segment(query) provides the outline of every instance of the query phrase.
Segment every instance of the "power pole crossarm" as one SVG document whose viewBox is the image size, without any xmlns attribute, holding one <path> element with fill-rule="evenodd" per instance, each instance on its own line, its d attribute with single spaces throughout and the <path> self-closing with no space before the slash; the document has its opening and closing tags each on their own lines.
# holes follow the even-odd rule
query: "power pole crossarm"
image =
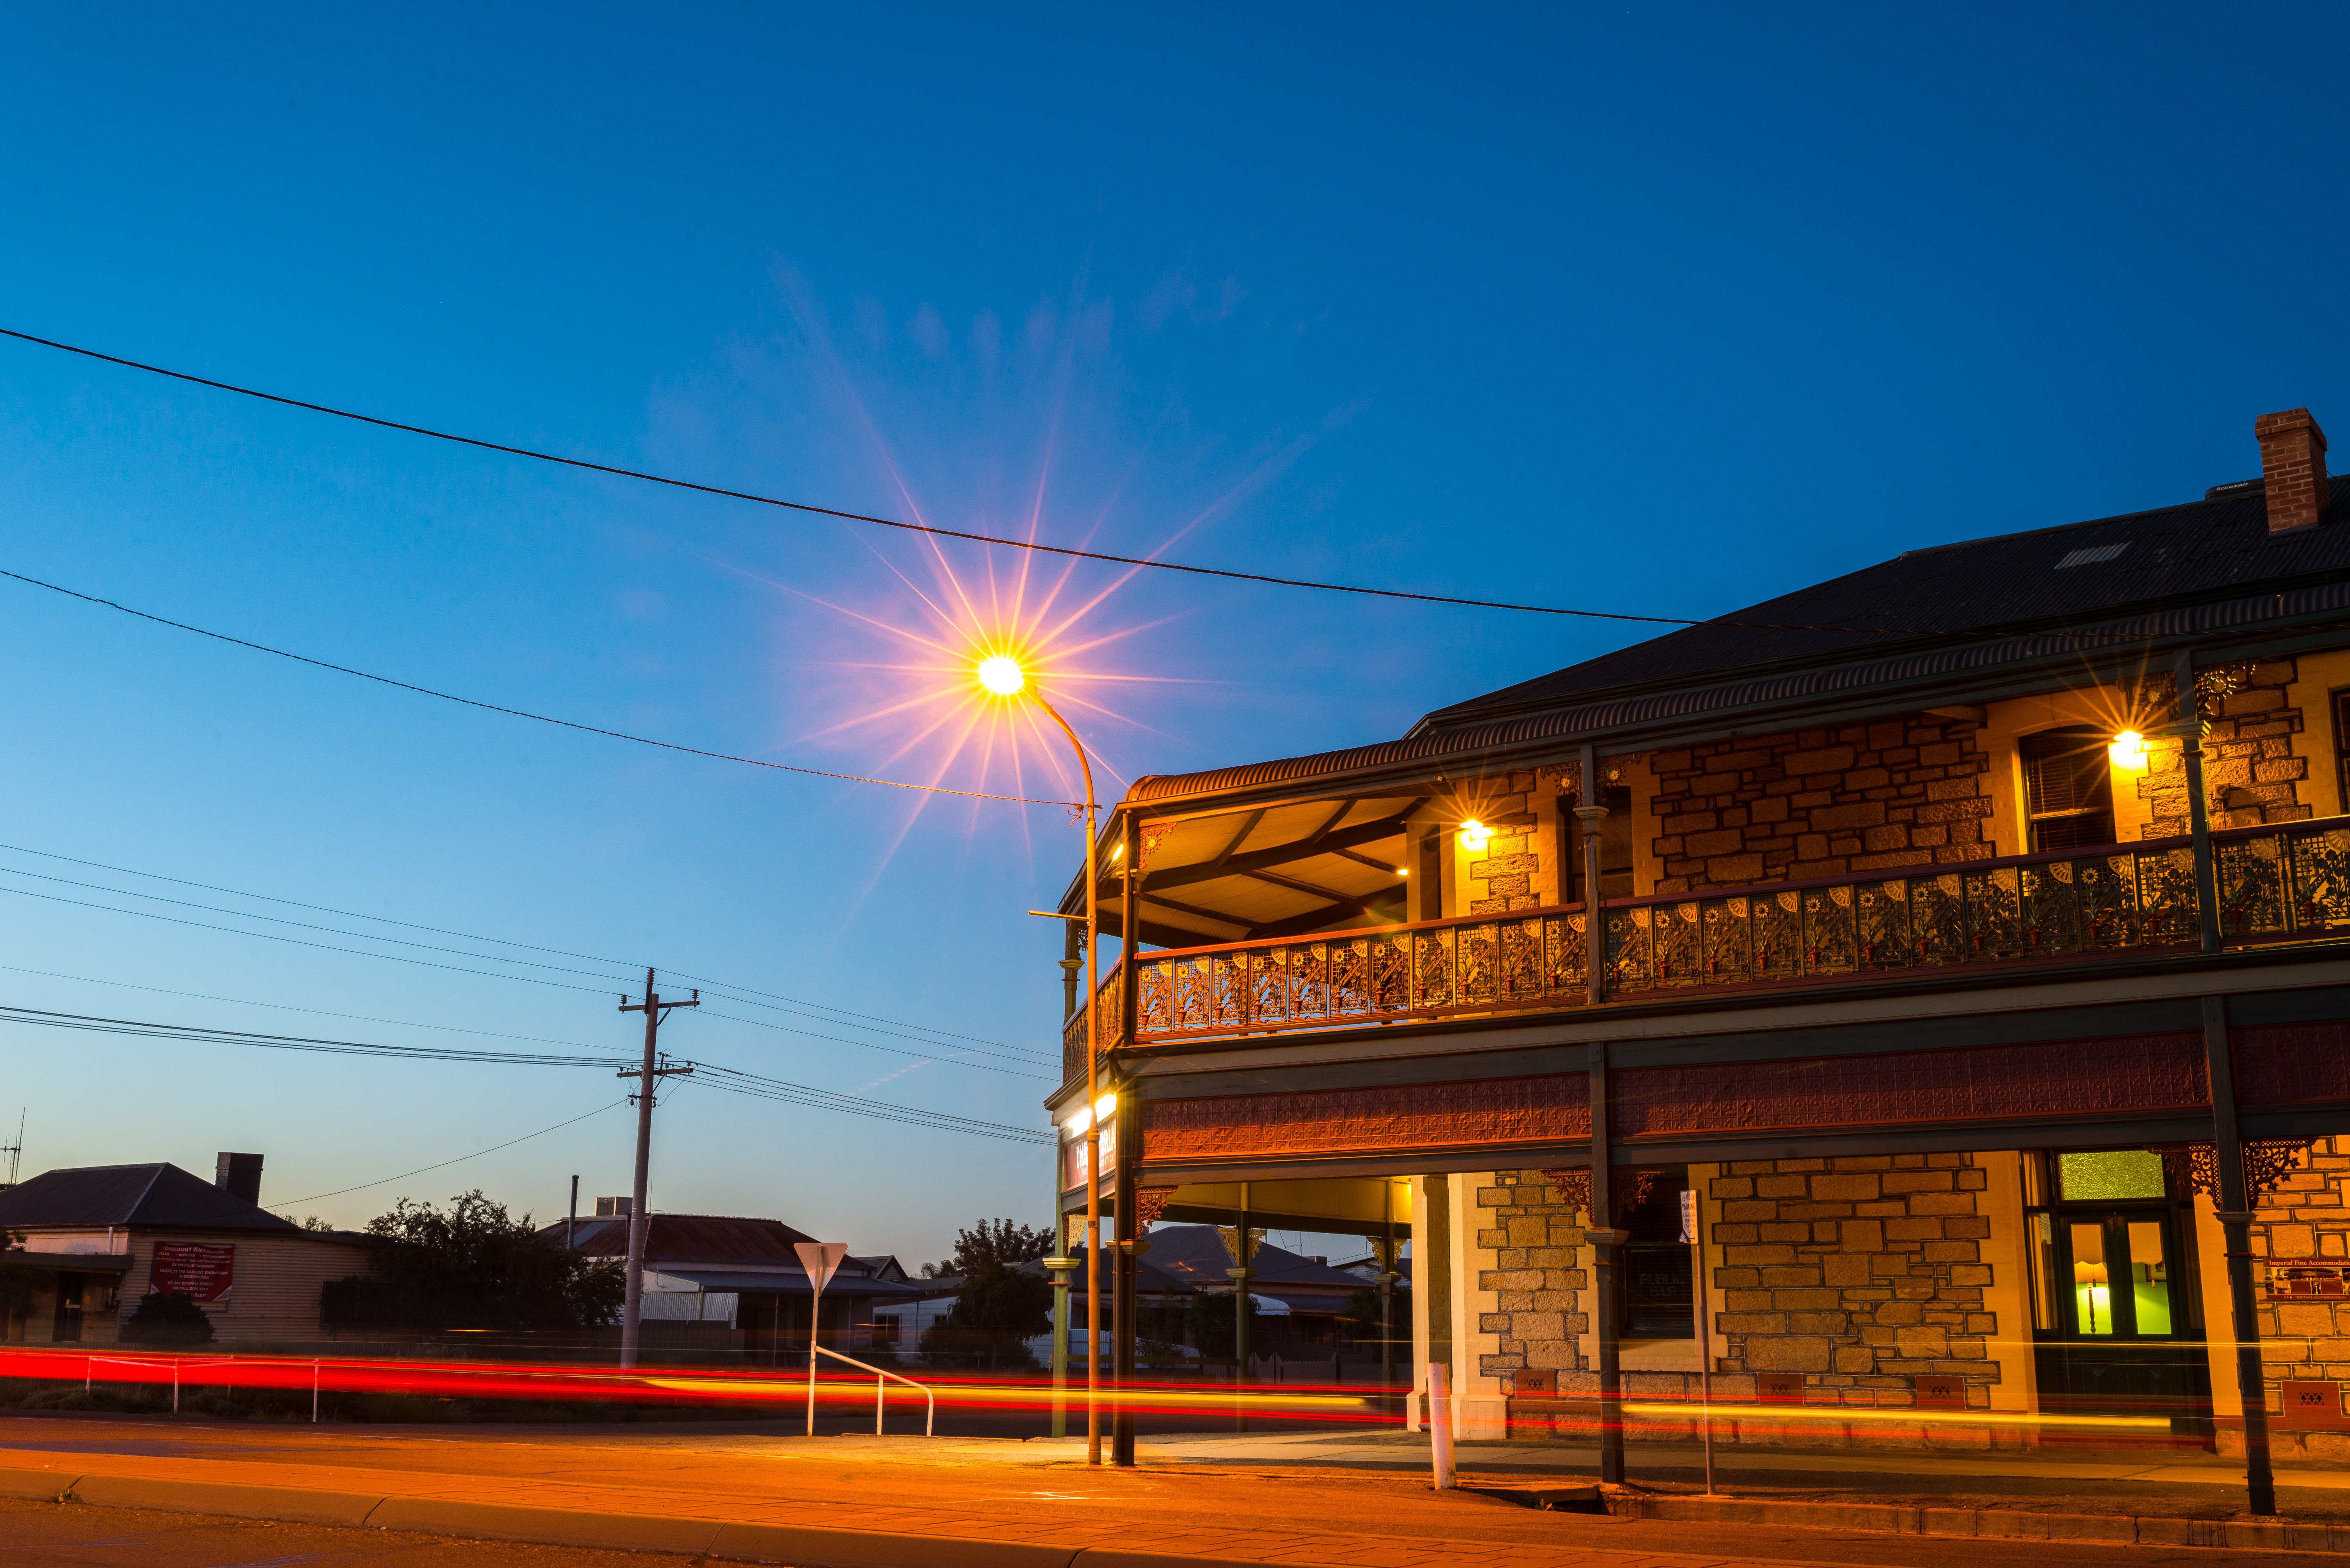
<svg viewBox="0 0 2350 1568">
<path fill-rule="evenodd" d="M 660 1024 L 672 1008 L 699 1006 L 698 988 L 690 1000 L 664 1002 L 655 990 L 655 971 L 648 968 L 644 1002 L 633 1004 L 623 994 L 619 1011 L 645 1014 L 642 1064 L 634 1074 L 640 1081 L 635 1098 L 639 1111 L 624 1297 L 620 1368 L 632 1369 L 638 1365 L 643 1268 L 649 1227 L 647 1210 L 651 1114 L 655 1104 L 654 1083 L 660 1077 L 691 1073 L 691 1065 L 657 1064 L 657 1037 Z M 618 1076 L 632 1075 L 625 1069 Z"/>
</svg>

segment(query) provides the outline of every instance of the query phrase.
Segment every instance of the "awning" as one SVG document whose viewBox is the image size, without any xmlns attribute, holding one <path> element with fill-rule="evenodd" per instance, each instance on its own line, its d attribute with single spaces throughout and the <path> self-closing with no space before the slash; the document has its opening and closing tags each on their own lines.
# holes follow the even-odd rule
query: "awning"
<svg viewBox="0 0 2350 1568">
<path fill-rule="evenodd" d="M 50 1252 L 11 1250 L 0 1255 L 6 1262 L 64 1272 L 127 1272 L 134 1261 L 129 1253 L 94 1253 Z"/>
</svg>

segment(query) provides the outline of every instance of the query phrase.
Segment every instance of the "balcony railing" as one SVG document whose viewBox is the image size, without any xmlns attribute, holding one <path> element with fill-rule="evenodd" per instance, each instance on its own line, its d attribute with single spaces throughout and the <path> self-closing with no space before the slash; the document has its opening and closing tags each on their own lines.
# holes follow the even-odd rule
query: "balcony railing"
<svg viewBox="0 0 2350 1568">
<path fill-rule="evenodd" d="M 1782 985 L 1974 966 L 2094 960 L 2097 955 L 2191 950 L 2199 944 L 2198 896 L 2190 840 L 2178 837 L 2083 852 L 2036 855 L 1898 872 L 1602 902 L 1604 993 L 1607 999 Z M 1589 922 L 1578 905 L 1271 940 L 1150 952 L 1139 960 L 1138 1040 L 1142 1043 L 1584 1005 L 1588 1002 Z M 2222 935 L 2231 945 L 2350 932 L 2350 817 L 2215 833 L 2212 836 Z M 1120 1043 L 1123 973 L 1114 969 L 1101 988 L 1103 1042 Z M 1085 1019 L 1081 1010 L 1065 1033 L 1065 1064 L 1072 1076 L 1084 1072 Z"/>
</svg>

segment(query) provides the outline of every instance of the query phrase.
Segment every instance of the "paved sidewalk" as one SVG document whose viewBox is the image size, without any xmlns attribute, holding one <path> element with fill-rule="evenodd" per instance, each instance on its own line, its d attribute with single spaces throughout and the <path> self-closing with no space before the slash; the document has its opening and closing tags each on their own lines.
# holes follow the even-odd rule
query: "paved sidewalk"
<svg viewBox="0 0 2350 1568">
<path fill-rule="evenodd" d="M 2187 1487 L 2241 1490 L 2246 1480 L 2241 1461 L 2209 1456 L 2063 1455 L 2046 1450 L 2012 1456 L 1863 1449 L 1737 1447 L 1725 1443 L 1716 1447 L 1716 1477 L 1726 1481 L 1743 1475 L 1813 1474 L 1822 1478 L 1961 1478 L 1991 1484 L 2004 1479 L 2035 1482 L 2062 1480 L 2136 1483 L 2139 1487 Z M 1275 1433 L 1171 1435 L 1149 1440 L 1151 1454 L 1168 1462 L 1229 1465 L 1268 1464 L 1428 1472 L 1430 1468 L 1430 1441 L 1424 1434 L 1340 1435 Z M 1596 1446 L 1469 1442 L 1456 1444 L 1456 1465 L 1481 1470 L 1590 1480 L 1596 1473 Z M 1702 1447 L 1638 1444 L 1627 1449 L 1631 1479 L 1702 1473 Z M 2296 1490 L 2350 1491 L 2350 1468 L 2294 1465 L 2276 1470 L 2280 1486 Z"/>
</svg>

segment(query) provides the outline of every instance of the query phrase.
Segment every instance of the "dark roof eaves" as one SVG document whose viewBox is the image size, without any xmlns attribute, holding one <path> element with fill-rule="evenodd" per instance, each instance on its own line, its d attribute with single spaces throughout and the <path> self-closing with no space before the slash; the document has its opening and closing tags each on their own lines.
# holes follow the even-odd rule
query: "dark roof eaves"
<svg viewBox="0 0 2350 1568">
<path fill-rule="evenodd" d="M 1816 659 L 1724 684 L 1695 689 L 1669 683 L 1566 706 L 1552 703 L 1487 723 L 1416 732 L 1396 741 L 1181 775 L 1154 775 L 1149 794 L 1138 784 L 1120 804 L 1121 812 L 1305 781 L 1365 783 L 1386 774 L 1425 775 L 1428 762 L 1466 763 L 1534 748 L 1555 753 L 1561 742 L 1586 743 L 1633 727 L 1648 729 L 1664 720 L 1706 718 L 1714 725 L 1741 713 L 1784 710 L 1805 699 L 1851 698 L 1876 687 L 1889 694 L 1965 673 L 1978 683 L 1958 701 L 1981 701 L 1981 679 L 2005 666 L 2012 675 L 2038 671 L 2058 659 L 2075 662 L 2089 659 L 2067 635 L 2060 647 L 2045 633 L 2015 640 L 2029 645 L 2020 655 L 1993 664 L 1968 653 L 1989 655 L 1997 645 L 1985 639 L 1952 639 L 1937 649 L 1865 663 L 1825 664 Z M 2281 595 L 2268 590 L 2219 605 L 2208 600 L 2095 628 L 2114 637 L 2111 653 L 2142 659 L 2185 639 L 2223 628 L 2240 639 L 2269 626 L 2282 628 L 2317 610 L 2350 610 L 2350 581 L 2339 576 L 2291 591 L 2310 600 L 2264 618 L 2196 613 L 2275 603 Z"/>
<path fill-rule="evenodd" d="M 2350 569 L 2333 567 L 2261 581 L 2257 592 L 2246 593 L 2247 584 L 2231 584 L 2192 594 L 2163 596 L 2101 609 L 2093 624 L 2068 617 L 2048 617 L 1929 637 L 1850 645 L 1835 650 L 1793 655 L 1778 660 L 1752 662 L 1740 667 L 1742 680 L 1766 679 L 1777 674 L 1833 667 L 1854 659 L 1901 647 L 1921 656 L 1945 649 L 1985 645 L 1993 642 L 2058 639 L 2065 641 L 2210 606 L 2272 599 L 2278 595 L 2350 580 Z M 1475 699 L 1429 712 L 1407 732 L 1407 737 L 1477 726 L 1520 715 L 1554 711 L 1570 702 L 1585 706 L 1686 687 L 1686 678 L 1669 675 L 1575 693 L 1568 697 L 1534 695 L 1513 702 L 1486 704 L 1487 699 Z M 2096 656 L 2075 648 L 2050 650 L 2047 659 Z"/>
</svg>

